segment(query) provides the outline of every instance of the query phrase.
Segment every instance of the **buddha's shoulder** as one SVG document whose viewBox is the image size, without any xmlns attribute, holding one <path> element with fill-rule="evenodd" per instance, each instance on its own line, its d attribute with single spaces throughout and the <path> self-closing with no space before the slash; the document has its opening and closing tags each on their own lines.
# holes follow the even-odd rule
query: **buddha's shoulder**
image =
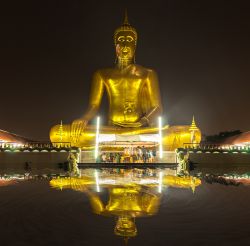
<svg viewBox="0 0 250 246">
<path fill-rule="evenodd" d="M 155 71 L 153 69 L 147 68 L 137 64 L 132 64 L 134 65 L 130 68 L 136 72 L 134 73 L 138 73 L 142 75 L 147 75 L 151 73 L 155 73 Z"/>
<path fill-rule="evenodd" d="M 137 76 L 147 76 L 152 73 L 156 73 L 155 72 L 153 69 L 147 68 L 137 64 L 132 64 L 129 68 L 128 72 Z M 120 74 L 120 70 L 119 69 L 115 67 L 110 67 L 112 68 L 106 68 L 100 69 L 95 72 L 95 74 L 97 74 L 102 77 L 111 77 L 109 76 Z"/>
<path fill-rule="evenodd" d="M 109 76 L 109 75 L 114 73 L 116 70 L 115 68 L 101 68 L 103 69 L 99 69 L 95 71 L 94 76 L 98 76 L 105 77 Z"/>
</svg>

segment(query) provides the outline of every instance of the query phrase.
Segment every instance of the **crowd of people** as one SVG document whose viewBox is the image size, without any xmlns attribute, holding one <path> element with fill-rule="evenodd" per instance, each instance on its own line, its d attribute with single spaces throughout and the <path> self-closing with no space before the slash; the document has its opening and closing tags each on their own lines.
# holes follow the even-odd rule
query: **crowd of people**
<svg viewBox="0 0 250 246">
<path fill-rule="evenodd" d="M 154 148 L 147 148 L 143 146 L 141 147 L 137 146 L 139 147 L 134 148 L 132 147 L 124 148 L 124 150 L 119 152 L 101 152 L 96 161 L 96 162 L 101 163 L 151 163 L 155 162 L 156 154 L 156 149 Z"/>
</svg>

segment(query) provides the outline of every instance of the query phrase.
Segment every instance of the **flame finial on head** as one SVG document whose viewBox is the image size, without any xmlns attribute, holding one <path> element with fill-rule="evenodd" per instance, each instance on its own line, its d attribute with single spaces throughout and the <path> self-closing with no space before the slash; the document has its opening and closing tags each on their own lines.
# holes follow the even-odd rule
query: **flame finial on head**
<svg viewBox="0 0 250 246">
<path fill-rule="evenodd" d="M 125 10 L 124 20 L 123 25 L 130 25 L 128 20 L 128 16 L 127 7 Z"/>
</svg>

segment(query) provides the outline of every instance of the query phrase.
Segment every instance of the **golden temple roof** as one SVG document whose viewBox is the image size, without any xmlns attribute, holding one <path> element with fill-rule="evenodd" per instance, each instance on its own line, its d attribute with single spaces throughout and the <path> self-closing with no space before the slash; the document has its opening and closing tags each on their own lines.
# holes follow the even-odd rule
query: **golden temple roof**
<svg viewBox="0 0 250 246">
<path fill-rule="evenodd" d="M 222 144 L 227 145 L 237 145 L 246 144 L 250 144 L 250 131 L 246 132 L 244 132 L 234 136 L 226 138 L 222 143 Z"/>
<path fill-rule="evenodd" d="M 21 143 L 31 142 L 33 141 L 26 138 L 13 133 L 8 132 L 3 130 L 0 130 L 0 142 L 11 142 L 18 143 L 22 144 Z"/>
</svg>

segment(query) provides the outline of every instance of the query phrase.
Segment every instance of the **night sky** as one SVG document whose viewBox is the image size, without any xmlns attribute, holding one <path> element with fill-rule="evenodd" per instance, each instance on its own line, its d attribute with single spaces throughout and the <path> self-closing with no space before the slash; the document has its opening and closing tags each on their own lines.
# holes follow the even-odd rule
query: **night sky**
<svg viewBox="0 0 250 246">
<path fill-rule="evenodd" d="M 5 1 L 1 6 L 0 25 L 1 29 L 0 48 L 0 79 L 1 85 L 0 128 L 18 134 L 34 139 L 48 140 L 50 127 L 61 122 L 68 123 L 81 116 L 87 107 L 91 78 L 95 70 L 105 67 L 114 66 L 115 54 L 113 42 L 113 32 L 123 22 L 124 10 L 127 6 L 130 23 L 138 30 L 138 44 L 135 62 L 143 66 L 155 69 L 159 77 L 164 110 L 164 121 L 172 125 L 181 124 L 190 124 L 194 114 L 197 124 L 203 133 L 212 134 L 222 131 L 239 129 L 243 131 L 250 130 L 250 99 L 250 4 L 245 1 L 200 0 L 194 1 L 181 0 L 127 1 L 110 0 L 46 1 Z M 100 115 L 104 116 L 107 111 L 107 97 L 105 97 Z"/>
</svg>

